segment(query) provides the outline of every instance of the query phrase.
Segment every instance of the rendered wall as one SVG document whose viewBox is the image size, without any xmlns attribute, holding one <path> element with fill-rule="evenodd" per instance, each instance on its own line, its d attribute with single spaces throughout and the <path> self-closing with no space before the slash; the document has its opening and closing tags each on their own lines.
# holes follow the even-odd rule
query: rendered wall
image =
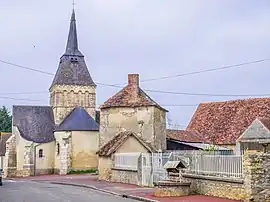
<svg viewBox="0 0 270 202">
<path fill-rule="evenodd" d="M 54 173 L 54 164 L 55 146 L 55 142 L 49 142 L 51 143 L 40 144 L 36 146 L 35 159 L 36 157 L 35 166 L 35 175 L 48 174 L 50 174 Z M 39 157 L 39 150 L 43 150 L 43 157 Z"/>
<path fill-rule="evenodd" d="M 98 167 L 98 157 L 96 153 L 99 149 L 99 132 L 97 131 L 72 131 L 72 164 L 71 166 L 73 170 L 84 170 Z"/>
<path fill-rule="evenodd" d="M 142 138 L 146 141 L 153 145 L 157 149 L 162 149 L 162 150 L 166 149 L 166 134 L 165 130 L 166 126 L 165 116 L 165 112 L 160 110 L 155 107 L 139 107 L 135 108 L 127 107 L 126 108 L 122 107 L 117 108 L 101 109 L 100 116 L 100 147 L 101 147 L 113 138 L 117 134 L 124 129 L 129 130 L 133 132 L 141 134 Z"/>
</svg>

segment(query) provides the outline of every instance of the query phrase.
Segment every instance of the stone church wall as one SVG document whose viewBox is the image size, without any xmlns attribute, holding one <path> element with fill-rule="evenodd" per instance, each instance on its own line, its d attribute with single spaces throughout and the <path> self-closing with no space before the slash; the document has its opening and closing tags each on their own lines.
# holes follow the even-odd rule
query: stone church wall
<svg viewBox="0 0 270 202">
<path fill-rule="evenodd" d="M 72 131 L 72 144 L 72 155 L 71 160 L 72 158 L 72 163 L 71 168 L 74 170 L 85 170 L 98 167 L 98 157 L 96 153 L 99 149 L 99 132 L 97 131 Z"/>
<path fill-rule="evenodd" d="M 95 120 L 96 106 L 96 87 L 94 86 L 76 86 L 74 85 L 70 86 L 66 85 L 60 86 L 58 85 L 53 87 L 50 90 L 51 94 L 50 101 L 51 106 L 53 107 L 54 117 L 57 124 L 61 123 L 68 114 L 77 106 L 82 106 Z"/>
<path fill-rule="evenodd" d="M 25 151 L 25 147 L 27 146 L 31 146 L 32 142 L 28 141 L 24 139 L 20 136 L 20 133 L 17 127 L 13 127 L 13 131 L 12 132 L 16 137 L 16 152 L 17 158 L 16 162 L 17 166 L 17 176 L 23 176 L 24 174 L 24 165 L 25 161 L 24 159 Z"/>
<path fill-rule="evenodd" d="M 63 146 L 67 143 L 62 139 L 65 138 L 71 137 L 71 132 L 55 132 L 56 146 L 55 152 L 54 155 L 55 158 L 54 163 L 54 171 L 57 175 L 58 174 L 60 173 L 61 165 L 61 155 L 62 155 L 61 151 L 66 149 L 63 149 Z M 68 153 L 67 155 L 69 155 Z"/>
<path fill-rule="evenodd" d="M 20 133 L 17 127 L 13 127 L 13 133 L 16 138 L 15 146 L 16 160 L 16 176 L 21 177 L 29 176 L 31 175 L 50 174 L 54 172 L 54 159 L 55 143 L 54 141 L 49 143 L 41 144 L 34 143 L 26 140 L 20 136 Z M 39 152 L 40 148 L 42 151 L 42 157 L 39 157 Z"/>
<path fill-rule="evenodd" d="M 136 108 L 126 107 L 118 107 L 105 109 L 101 109 L 100 116 L 100 147 L 101 147 L 114 137 L 118 133 L 124 129 L 132 131 L 141 135 L 144 140 L 150 143 L 158 149 L 162 149 L 162 150 L 166 149 L 166 135 L 165 128 L 166 130 L 165 112 L 160 110 L 155 107 L 149 106 L 151 107 L 140 107 Z"/>
<path fill-rule="evenodd" d="M 55 147 L 55 143 L 53 140 L 53 142 L 42 144 L 36 145 L 36 149 L 35 156 L 36 160 L 35 161 L 35 175 L 49 174 L 53 174 L 54 172 L 54 157 Z M 41 158 L 39 155 L 39 152 L 41 149 L 43 154 Z"/>
</svg>

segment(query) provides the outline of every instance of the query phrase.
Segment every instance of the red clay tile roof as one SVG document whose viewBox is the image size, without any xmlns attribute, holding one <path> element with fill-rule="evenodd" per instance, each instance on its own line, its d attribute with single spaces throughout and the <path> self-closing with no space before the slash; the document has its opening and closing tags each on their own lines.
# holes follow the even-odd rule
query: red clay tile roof
<svg viewBox="0 0 270 202">
<path fill-rule="evenodd" d="M 198 142 L 202 143 L 207 141 L 199 134 L 200 133 L 190 131 L 182 130 L 177 130 L 167 129 L 167 139 L 171 139 L 186 142 Z"/>
<path fill-rule="evenodd" d="M 130 81 L 129 82 L 129 84 L 116 94 L 110 98 L 103 104 L 100 107 L 101 109 L 115 107 L 139 107 L 150 106 L 154 106 L 162 110 L 167 111 L 167 110 L 162 107 L 158 104 L 152 99 L 139 87 L 139 83 L 130 83 Z M 130 77 L 134 76 L 138 77 L 135 79 L 139 79 L 138 75 L 134 75 L 133 74 L 129 75 L 129 80 L 130 80 Z"/>
<path fill-rule="evenodd" d="M 97 153 L 100 156 L 106 156 L 106 157 L 110 156 L 117 151 L 118 148 L 131 136 L 135 137 L 135 138 L 151 152 L 155 152 L 156 150 L 149 144 L 144 141 L 134 133 L 130 131 L 123 131 L 125 132 L 121 132 L 118 134 L 111 140 L 100 149 Z"/>
<path fill-rule="evenodd" d="M 199 105 L 187 128 L 188 131 L 195 131 L 201 134 L 205 138 L 213 143 L 218 144 L 235 144 L 235 142 L 240 136 L 254 120 L 258 117 L 270 118 L 270 98 L 253 98 L 251 99 L 238 100 L 219 102 L 203 103 Z"/>
<path fill-rule="evenodd" d="M 0 156 L 5 156 L 6 148 L 6 141 L 13 135 L 10 133 L 1 133 L 0 131 Z"/>
</svg>

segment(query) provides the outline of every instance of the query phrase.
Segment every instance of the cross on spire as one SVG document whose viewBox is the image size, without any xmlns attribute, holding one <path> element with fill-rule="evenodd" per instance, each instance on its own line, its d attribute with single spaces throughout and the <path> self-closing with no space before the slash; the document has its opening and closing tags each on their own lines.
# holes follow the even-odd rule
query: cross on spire
<svg viewBox="0 0 270 202">
<path fill-rule="evenodd" d="M 73 0 L 72 6 L 73 4 L 73 11 L 75 8 L 75 4 L 76 6 L 75 0 Z"/>
<path fill-rule="evenodd" d="M 78 46 L 77 34 L 76 25 L 75 10 L 73 9 L 71 17 L 69 33 L 68 38 L 66 49 L 65 55 L 76 56 L 83 56 L 81 52 L 79 51 Z"/>
</svg>

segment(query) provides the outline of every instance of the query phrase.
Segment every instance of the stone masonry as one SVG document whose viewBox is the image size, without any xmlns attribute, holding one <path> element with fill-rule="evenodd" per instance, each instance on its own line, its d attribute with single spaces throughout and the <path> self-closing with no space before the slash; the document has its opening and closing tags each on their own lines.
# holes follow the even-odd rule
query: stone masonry
<svg viewBox="0 0 270 202">
<path fill-rule="evenodd" d="M 123 130 L 129 130 L 139 135 L 144 141 L 148 143 L 157 150 L 166 150 L 166 114 L 167 110 L 163 108 L 151 99 L 139 86 L 139 74 L 128 74 L 128 85 L 116 94 L 109 99 L 102 105 L 100 107 L 100 148 L 113 139 L 113 137 Z"/>
<path fill-rule="evenodd" d="M 68 172 L 68 145 L 65 145 L 61 147 L 61 149 L 60 154 L 61 152 L 60 161 L 60 175 L 66 175 Z"/>
<path fill-rule="evenodd" d="M 77 106 L 81 106 L 88 112 L 90 116 L 95 119 L 96 113 L 96 87 L 94 86 L 89 86 L 67 85 L 54 85 L 50 90 L 50 103 L 53 108 L 55 122 L 58 124 L 62 122 L 67 115 Z"/>
<path fill-rule="evenodd" d="M 248 197 L 245 201 L 250 202 L 248 201 L 261 202 L 270 202 L 270 153 L 267 153 L 258 152 L 254 153 L 249 153 L 245 155 L 244 160 L 244 175 L 245 177 L 244 182 L 246 190 Z"/>
<path fill-rule="evenodd" d="M 66 175 L 69 171 L 69 170 L 71 167 L 71 161 L 72 163 L 71 154 L 72 151 L 71 150 L 70 138 L 64 138 L 63 141 L 64 141 L 62 145 L 61 144 L 60 155 L 60 170 L 59 174 L 62 175 Z"/>
<path fill-rule="evenodd" d="M 23 173 L 23 177 L 31 176 L 34 175 L 34 167 L 33 158 L 34 148 L 32 143 L 31 145 L 29 145 L 25 146 L 24 154 L 24 158 Z"/>
<path fill-rule="evenodd" d="M 16 137 L 17 136 L 13 135 L 7 140 L 6 145 L 6 151 L 5 156 L 6 156 L 4 164 L 4 178 L 9 177 L 15 177 L 16 175 L 17 166 L 16 163 L 17 162 L 16 155 Z"/>
</svg>

